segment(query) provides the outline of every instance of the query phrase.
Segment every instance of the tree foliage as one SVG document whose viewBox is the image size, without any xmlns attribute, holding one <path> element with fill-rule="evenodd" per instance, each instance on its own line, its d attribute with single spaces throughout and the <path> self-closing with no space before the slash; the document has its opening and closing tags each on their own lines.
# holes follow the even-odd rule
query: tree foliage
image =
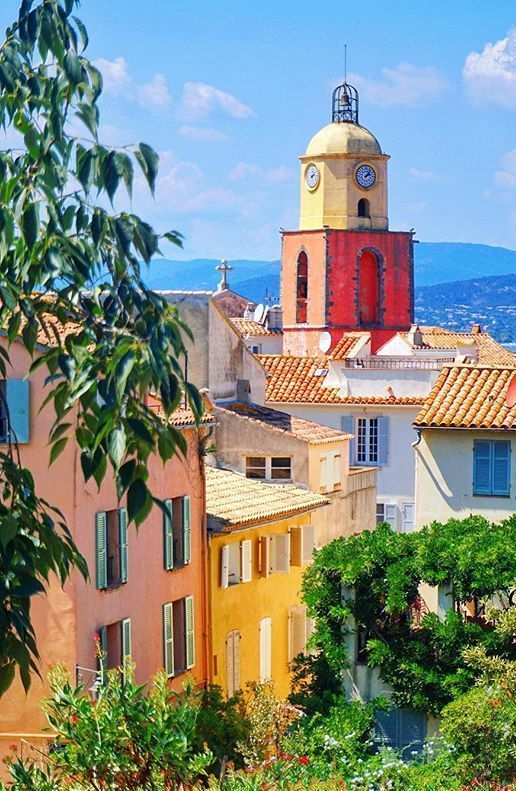
<svg viewBox="0 0 516 791">
<path fill-rule="evenodd" d="M 83 476 L 100 486 L 109 469 L 115 477 L 119 495 L 126 495 L 129 519 L 140 525 L 155 501 L 147 485 L 149 456 L 157 452 L 164 462 L 185 448 L 182 436 L 167 420 L 184 396 L 198 416 L 203 408 L 196 390 L 183 380 L 182 365 L 184 328 L 175 309 L 145 286 L 143 265 L 159 252 L 160 237 L 180 245 L 181 235 L 172 230 L 160 236 L 131 210 L 115 210 L 120 189 L 131 197 L 138 168 L 153 193 L 157 180 L 158 156 L 148 144 L 116 149 L 103 145 L 99 138 L 99 101 L 103 77 L 86 56 L 87 30 L 73 12 L 78 0 L 22 0 L 17 21 L 8 28 L 0 50 L 0 122 L 13 146 L 0 152 L 0 325 L 9 345 L 0 347 L 0 379 L 8 376 L 11 346 L 20 339 L 33 361 L 31 372 L 42 366 L 46 372 L 46 400 L 56 413 L 49 439 L 52 464 L 69 442 L 78 443 Z M 0 453 L 1 500 L 0 512 L 0 694 L 10 685 L 17 665 L 26 688 L 37 665 L 38 654 L 30 614 L 30 597 L 42 592 L 52 572 L 63 582 L 75 565 L 86 575 L 86 565 L 76 548 L 64 517 L 38 495 L 33 476 L 23 465 L 11 420 L 7 413 L 9 443 Z M 162 415 L 147 407 L 143 396 L 150 390 L 158 394 L 164 407 Z"/>
<path fill-rule="evenodd" d="M 499 524 L 490 524 L 484 517 L 472 516 L 463 520 L 451 519 L 445 524 L 436 523 L 410 534 L 398 533 L 385 524 L 356 536 L 338 539 L 321 549 L 304 578 L 303 595 L 310 612 L 316 619 L 315 641 L 337 673 L 354 661 L 354 656 L 348 656 L 349 634 L 359 628 L 368 632 L 368 664 L 378 669 L 381 679 L 392 687 L 396 705 L 437 713 L 451 700 L 471 687 L 477 674 L 475 668 L 465 662 L 462 651 L 469 646 L 483 645 L 487 654 L 510 658 L 515 656 L 516 648 L 510 636 L 494 628 L 494 623 L 479 611 L 480 603 L 495 597 L 508 606 L 516 575 L 516 515 Z M 443 618 L 424 610 L 421 595 L 421 585 L 434 586 L 444 585 L 452 591 L 452 606 Z"/>
</svg>

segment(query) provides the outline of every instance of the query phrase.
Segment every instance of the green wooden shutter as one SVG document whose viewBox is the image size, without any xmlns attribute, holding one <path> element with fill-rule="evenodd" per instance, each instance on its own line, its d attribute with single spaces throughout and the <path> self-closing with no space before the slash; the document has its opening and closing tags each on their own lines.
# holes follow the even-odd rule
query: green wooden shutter
<svg viewBox="0 0 516 791">
<path fill-rule="evenodd" d="M 11 431 L 11 437 L 12 441 L 16 441 L 20 444 L 25 444 L 29 442 L 30 431 L 29 380 L 22 380 L 6 379 L 6 399 L 9 412 L 9 419 Z"/>
<path fill-rule="evenodd" d="M 119 532 L 119 545 L 120 567 L 120 583 L 126 583 L 128 579 L 128 554 L 127 531 L 127 512 L 125 508 L 120 508 L 118 512 Z"/>
<path fill-rule="evenodd" d="M 101 683 L 105 683 L 106 678 L 107 662 L 107 630 L 106 626 L 102 626 L 98 631 L 100 639 L 101 656 L 99 658 L 99 667 L 101 678 L 100 677 Z"/>
<path fill-rule="evenodd" d="M 194 601 L 193 596 L 187 596 L 185 599 L 185 633 L 186 655 L 186 668 L 191 669 L 195 664 L 195 645 L 194 622 Z"/>
<path fill-rule="evenodd" d="M 183 562 L 186 564 L 190 563 L 191 557 L 191 505 L 190 496 L 186 495 L 182 499 L 182 506 L 183 510 L 182 514 L 183 518 Z"/>
<path fill-rule="evenodd" d="M 107 516 L 106 512 L 98 512 L 96 515 L 95 529 L 96 533 L 96 587 L 99 589 L 105 589 L 107 586 Z"/>
<path fill-rule="evenodd" d="M 164 553 L 164 566 L 166 570 L 173 570 L 173 542 L 172 501 L 171 499 L 166 499 L 164 503 L 166 511 L 163 514 Z"/>
<path fill-rule="evenodd" d="M 131 623 L 129 618 L 121 620 L 121 643 L 122 647 L 121 654 L 121 663 L 124 680 L 127 678 L 128 668 L 128 664 L 131 658 Z"/>
<path fill-rule="evenodd" d="M 174 649 L 173 626 L 173 607 L 172 603 L 167 603 L 163 605 L 163 643 L 164 665 L 165 672 L 168 678 L 174 676 Z"/>
</svg>

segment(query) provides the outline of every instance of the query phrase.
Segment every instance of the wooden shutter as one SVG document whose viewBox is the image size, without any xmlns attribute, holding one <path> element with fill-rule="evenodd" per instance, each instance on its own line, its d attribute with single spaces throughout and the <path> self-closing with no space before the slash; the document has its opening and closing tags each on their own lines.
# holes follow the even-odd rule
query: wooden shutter
<svg viewBox="0 0 516 791">
<path fill-rule="evenodd" d="M 307 564 L 312 562 L 313 558 L 313 552 L 315 548 L 315 527 L 312 525 L 305 525 L 302 529 L 302 565 Z"/>
<path fill-rule="evenodd" d="M 128 666 L 131 658 L 131 623 L 129 618 L 121 620 L 121 663 L 124 680 L 126 681 L 129 669 Z"/>
<path fill-rule="evenodd" d="M 492 474 L 492 494 L 502 496 L 510 494 L 510 443 L 507 441 L 494 441 L 492 444 L 493 449 Z"/>
<path fill-rule="evenodd" d="M 386 465 L 388 462 L 389 430 L 389 417 L 377 417 L 378 437 L 378 465 Z"/>
<path fill-rule="evenodd" d="M 232 697 L 236 691 L 240 689 L 240 634 L 237 630 L 233 630 L 226 635 L 226 685 L 228 697 Z"/>
<path fill-rule="evenodd" d="M 304 651 L 306 646 L 306 607 L 299 605 L 291 608 L 289 612 L 289 662 L 292 662 L 298 654 Z"/>
<path fill-rule="evenodd" d="M 292 566 L 303 566 L 303 528 L 299 527 L 293 527 L 290 532 L 290 562 Z"/>
<path fill-rule="evenodd" d="M 243 540 L 240 545 L 241 557 L 241 579 L 242 583 L 248 582 L 252 581 L 252 540 Z"/>
<path fill-rule="evenodd" d="M 405 709 L 400 709 L 398 712 L 398 743 L 400 748 L 406 748 L 404 758 L 408 758 L 413 751 L 421 752 L 427 735 L 427 716 L 423 713 Z"/>
<path fill-rule="evenodd" d="M 398 510 L 396 504 L 385 504 L 384 508 L 385 518 L 385 522 L 391 525 L 392 529 L 397 529 L 397 512 Z"/>
<path fill-rule="evenodd" d="M 182 499 L 183 532 L 183 560 L 184 564 L 190 563 L 191 559 L 191 501 L 189 495 L 185 495 Z"/>
<path fill-rule="evenodd" d="M 334 453 L 332 457 L 332 470 L 333 488 L 337 487 L 341 485 L 341 454 Z"/>
<path fill-rule="evenodd" d="M 96 553 L 96 587 L 99 589 L 105 589 L 107 586 L 107 516 L 106 512 L 100 512 L 96 514 L 95 521 Z"/>
<path fill-rule="evenodd" d="M 271 565 L 270 553 L 271 541 L 270 536 L 261 536 L 259 540 L 259 548 L 260 556 L 259 560 L 260 568 L 260 576 L 265 578 L 269 576 Z"/>
<path fill-rule="evenodd" d="M 414 503 L 405 503 L 402 507 L 402 530 L 406 533 L 414 531 L 414 510 L 415 508 Z"/>
<path fill-rule="evenodd" d="M 221 581 L 220 583 L 222 588 L 228 588 L 229 584 L 229 552 L 230 550 L 229 545 L 224 545 L 221 549 Z"/>
<path fill-rule="evenodd" d="M 474 458 L 473 481 L 473 490 L 474 494 L 485 494 L 487 495 L 491 493 L 491 480 L 492 474 L 491 443 L 488 441 L 474 441 Z"/>
<path fill-rule="evenodd" d="M 321 490 L 326 491 L 332 488 L 331 483 L 331 476 L 330 461 L 327 454 L 320 457 L 320 486 Z"/>
<path fill-rule="evenodd" d="M 30 432 L 30 414 L 29 391 L 29 380 L 24 380 L 6 379 L 5 394 L 8 407 L 12 441 L 16 441 L 20 444 L 25 444 L 29 442 Z"/>
<path fill-rule="evenodd" d="M 272 557 L 271 570 L 275 573 L 288 573 L 290 566 L 290 536 L 287 532 L 286 534 L 276 534 L 272 536 L 272 546 L 271 551 Z"/>
<path fill-rule="evenodd" d="M 354 435 L 356 434 L 355 425 L 355 419 L 353 415 L 342 416 L 341 427 L 343 432 Z M 353 439 L 349 441 L 349 463 L 352 467 L 356 462 L 356 441 L 354 437 Z"/>
<path fill-rule="evenodd" d="M 163 643 L 164 665 L 165 672 L 168 678 L 172 677 L 174 674 L 174 650 L 173 627 L 173 607 L 172 603 L 167 603 L 163 605 Z"/>
<path fill-rule="evenodd" d="M 163 527 L 164 549 L 164 568 L 167 570 L 173 570 L 173 515 L 172 500 L 167 498 L 164 502 L 165 510 L 163 514 Z"/>
<path fill-rule="evenodd" d="M 187 596 L 185 599 L 185 634 L 186 656 L 186 668 L 191 669 L 195 664 L 195 641 L 194 618 L 194 600 L 193 596 Z"/>
<path fill-rule="evenodd" d="M 128 551 L 127 528 L 127 512 L 125 508 L 119 508 L 118 513 L 119 539 L 120 583 L 126 583 L 128 579 Z"/>
<path fill-rule="evenodd" d="M 272 644 L 272 620 L 269 616 L 260 620 L 259 631 L 259 636 L 260 652 L 259 656 L 260 660 L 260 682 L 262 683 L 271 679 L 271 666 Z"/>
</svg>

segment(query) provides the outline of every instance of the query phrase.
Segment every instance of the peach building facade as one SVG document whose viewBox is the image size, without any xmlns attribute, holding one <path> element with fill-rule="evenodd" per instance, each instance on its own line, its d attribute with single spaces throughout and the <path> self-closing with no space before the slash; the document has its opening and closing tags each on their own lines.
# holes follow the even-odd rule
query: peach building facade
<svg viewBox="0 0 516 791">
<path fill-rule="evenodd" d="M 207 681 L 206 610 L 206 542 L 203 462 L 199 452 L 199 434 L 210 430 L 209 416 L 198 430 L 190 413 L 179 409 L 173 421 L 184 433 L 188 449 L 185 458 L 177 457 L 164 464 L 156 457 L 149 459 L 149 486 L 154 496 L 168 501 L 174 517 L 172 525 L 156 506 L 138 531 L 126 522 L 124 502 L 118 503 L 113 480 L 108 475 L 99 491 L 94 482 L 83 483 L 78 449 L 71 440 L 52 467 L 48 467 L 48 434 L 54 417 L 51 406 L 39 411 L 45 395 L 42 367 L 26 381 L 30 358 L 21 343 L 14 343 L 10 352 L 13 365 L 9 380 L 1 385 L 25 395 L 18 401 L 16 419 L 27 427 L 26 442 L 20 445 L 22 461 L 34 475 L 38 493 L 62 511 L 78 547 L 87 560 L 90 577 L 87 582 L 75 571 L 63 588 L 52 578 L 47 596 L 34 598 L 31 610 L 41 657 L 41 680 L 35 676 L 27 696 L 18 679 L 0 701 L 0 755 L 10 742 L 32 744 L 52 738 L 41 733 L 47 723 L 39 705 L 49 690 L 45 680 L 49 665 L 63 663 L 88 689 L 96 679 L 95 634 L 100 634 L 107 654 L 107 667 L 119 666 L 127 654 L 136 665 L 136 682 L 143 683 L 164 666 L 175 689 L 189 673 L 199 685 Z"/>
</svg>

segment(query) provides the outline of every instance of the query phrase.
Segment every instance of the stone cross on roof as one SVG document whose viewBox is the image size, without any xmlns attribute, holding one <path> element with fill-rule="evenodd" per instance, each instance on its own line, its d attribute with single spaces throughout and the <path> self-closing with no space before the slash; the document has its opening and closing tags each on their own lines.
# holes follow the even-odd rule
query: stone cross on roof
<svg viewBox="0 0 516 791">
<path fill-rule="evenodd" d="M 225 258 L 221 260 L 221 265 L 216 266 L 216 270 L 222 272 L 222 276 L 220 281 L 217 287 L 217 291 L 227 290 L 229 287 L 227 279 L 227 272 L 232 271 L 233 267 L 229 266 Z"/>
</svg>

